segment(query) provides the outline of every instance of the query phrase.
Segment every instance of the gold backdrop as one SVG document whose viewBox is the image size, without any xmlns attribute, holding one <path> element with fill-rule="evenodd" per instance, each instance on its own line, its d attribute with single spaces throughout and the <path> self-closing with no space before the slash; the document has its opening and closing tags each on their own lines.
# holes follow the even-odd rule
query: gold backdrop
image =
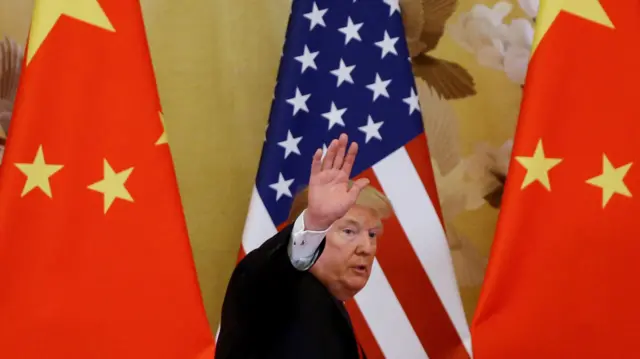
<svg viewBox="0 0 640 359">
<path fill-rule="evenodd" d="M 236 260 L 252 185 L 258 162 L 290 8 L 291 0 L 247 0 L 230 2 L 222 0 L 141 0 L 171 147 L 173 153 L 203 295 L 211 324 L 215 331 L 226 284 Z M 409 36 L 413 30 L 419 43 L 420 29 L 433 22 L 460 27 L 447 29 L 435 48 L 426 53 L 442 62 L 441 66 L 416 68 L 417 78 L 425 122 L 437 174 L 437 181 L 456 270 L 467 316 L 472 317 L 480 287 L 497 217 L 500 191 L 500 176 L 504 173 L 509 154 L 508 140 L 513 136 L 521 94 L 513 64 L 524 57 L 512 57 L 509 65 L 506 54 L 513 49 L 513 32 L 509 25 L 512 18 L 525 16 L 517 0 L 511 2 L 460 0 L 454 15 L 436 19 L 425 0 L 401 0 Z M 25 43 L 33 0 L 1 0 L 0 5 L 0 35 L 6 35 L 21 45 Z M 437 83 L 438 78 L 452 81 L 454 87 L 441 89 L 427 85 Z M 468 14 L 475 4 L 489 4 L 491 8 L 478 8 Z M 519 0 L 526 6 L 536 0 Z"/>
</svg>

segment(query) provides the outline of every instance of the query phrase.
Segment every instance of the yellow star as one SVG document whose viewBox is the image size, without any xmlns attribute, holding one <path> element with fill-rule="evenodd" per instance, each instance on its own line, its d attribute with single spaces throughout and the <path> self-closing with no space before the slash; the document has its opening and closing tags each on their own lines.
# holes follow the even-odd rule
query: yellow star
<svg viewBox="0 0 640 359">
<path fill-rule="evenodd" d="M 628 197 L 632 197 L 631 193 L 624 183 L 624 178 L 631 166 L 632 162 L 615 169 L 605 154 L 603 154 L 603 171 L 601 175 L 592 178 L 586 181 L 589 184 L 602 188 L 602 205 L 604 209 L 608 202 L 615 193 Z"/>
<path fill-rule="evenodd" d="M 168 140 L 166 132 L 164 117 L 162 112 L 159 112 L 160 121 L 161 121 L 163 128 L 163 132 L 159 139 L 156 141 L 155 145 L 160 145 L 169 143 L 168 142 Z"/>
<path fill-rule="evenodd" d="M 562 159 L 556 158 L 546 158 L 543 147 L 542 140 L 540 139 L 537 144 L 536 148 L 532 157 L 516 156 L 515 158 L 527 171 L 521 189 L 523 189 L 535 181 L 539 182 L 549 191 L 551 190 L 548 172 L 554 167 L 562 161 Z"/>
<path fill-rule="evenodd" d="M 106 214 L 108 210 L 116 198 L 118 198 L 132 202 L 133 202 L 133 199 L 125 186 L 125 183 L 133 170 L 133 167 L 127 169 L 117 173 L 115 172 L 106 159 L 104 161 L 104 177 L 102 180 L 88 186 L 89 189 L 102 193 L 104 196 L 104 213 Z"/>
<path fill-rule="evenodd" d="M 115 30 L 97 0 L 36 0 L 34 7 L 31 26 L 28 43 L 27 56 L 27 64 L 29 63 L 52 29 L 58 20 L 62 15 L 66 15 L 70 17 L 109 31 L 115 31 Z"/>
<path fill-rule="evenodd" d="M 538 14 L 536 18 L 536 25 L 532 47 L 532 53 L 533 53 L 561 11 L 564 11 L 610 28 L 614 28 L 614 26 L 599 1 L 600 0 L 541 0 Z"/>
<path fill-rule="evenodd" d="M 63 165 L 58 165 L 46 164 L 43 152 L 43 148 L 41 144 L 38 149 L 35 157 L 32 163 L 15 163 L 16 167 L 27 177 L 21 196 L 23 197 L 32 190 L 39 187 L 48 197 L 52 198 L 52 196 L 49 179 L 51 176 L 63 168 Z"/>
</svg>

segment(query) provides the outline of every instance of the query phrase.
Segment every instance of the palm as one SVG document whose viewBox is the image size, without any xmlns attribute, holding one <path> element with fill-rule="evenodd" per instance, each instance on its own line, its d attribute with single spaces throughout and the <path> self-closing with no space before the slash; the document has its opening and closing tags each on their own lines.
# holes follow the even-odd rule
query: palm
<svg viewBox="0 0 640 359">
<path fill-rule="evenodd" d="M 345 214 L 355 201 L 354 197 L 348 190 L 348 176 L 344 171 L 333 169 L 322 172 L 310 180 L 309 189 L 309 206 L 313 206 L 315 210 L 328 216 L 338 218 Z"/>
<path fill-rule="evenodd" d="M 317 152 L 313 159 L 308 196 L 308 213 L 312 220 L 316 222 L 318 226 L 324 227 L 329 225 L 346 214 L 346 213 L 355 202 L 360 191 L 369 181 L 365 179 L 356 180 L 353 185 L 349 187 L 349 178 L 357 151 L 357 144 L 353 143 L 346 154 L 347 140 L 347 135 L 342 135 L 339 140 L 334 140 L 329 147 L 325 159 L 321 160 L 321 152 Z"/>
</svg>

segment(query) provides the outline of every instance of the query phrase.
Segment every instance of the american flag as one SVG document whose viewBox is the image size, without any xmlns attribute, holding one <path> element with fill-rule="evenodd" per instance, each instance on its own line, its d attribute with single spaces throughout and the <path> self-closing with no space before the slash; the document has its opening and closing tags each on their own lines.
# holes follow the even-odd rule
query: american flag
<svg viewBox="0 0 640 359">
<path fill-rule="evenodd" d="M 359 339 L 368 358 L 470 358 L 469 333 L 439 212 L 434 182 L 417 93 L 405 38 L 398 0 L 293 0 L 291 13 L 261 159 L 243 235 L 241 256 L 256 248 L 285 225 L 294 194 L 308 184 L 312 154 L 316 149 L 322 148 L 345 131 L 350 139 L 359 143 L 360 150 L 352 173 L 357 177 L 365 176 L 391 200 L 397 216 L 386 223 L 369 283 L 347 306 Z"/>
</svg>

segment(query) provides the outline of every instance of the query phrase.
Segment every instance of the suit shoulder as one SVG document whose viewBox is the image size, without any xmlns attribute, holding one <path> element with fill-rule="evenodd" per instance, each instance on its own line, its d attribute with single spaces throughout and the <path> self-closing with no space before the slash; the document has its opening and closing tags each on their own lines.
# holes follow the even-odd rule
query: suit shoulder
<svg viewBox="0 0 640 359">
<path fill-rule="evenodd" d="M 262 245 L 246 254 L 237 264 L 233 274 L 250 274 L 262 270 L 264 266 L 272 262 L 277 258 L 285 256 L 288 258 L 287 247 L 292 231 L 292 225 L 288 225 L 269 239 L 265 241 Z"/>
</svg>

